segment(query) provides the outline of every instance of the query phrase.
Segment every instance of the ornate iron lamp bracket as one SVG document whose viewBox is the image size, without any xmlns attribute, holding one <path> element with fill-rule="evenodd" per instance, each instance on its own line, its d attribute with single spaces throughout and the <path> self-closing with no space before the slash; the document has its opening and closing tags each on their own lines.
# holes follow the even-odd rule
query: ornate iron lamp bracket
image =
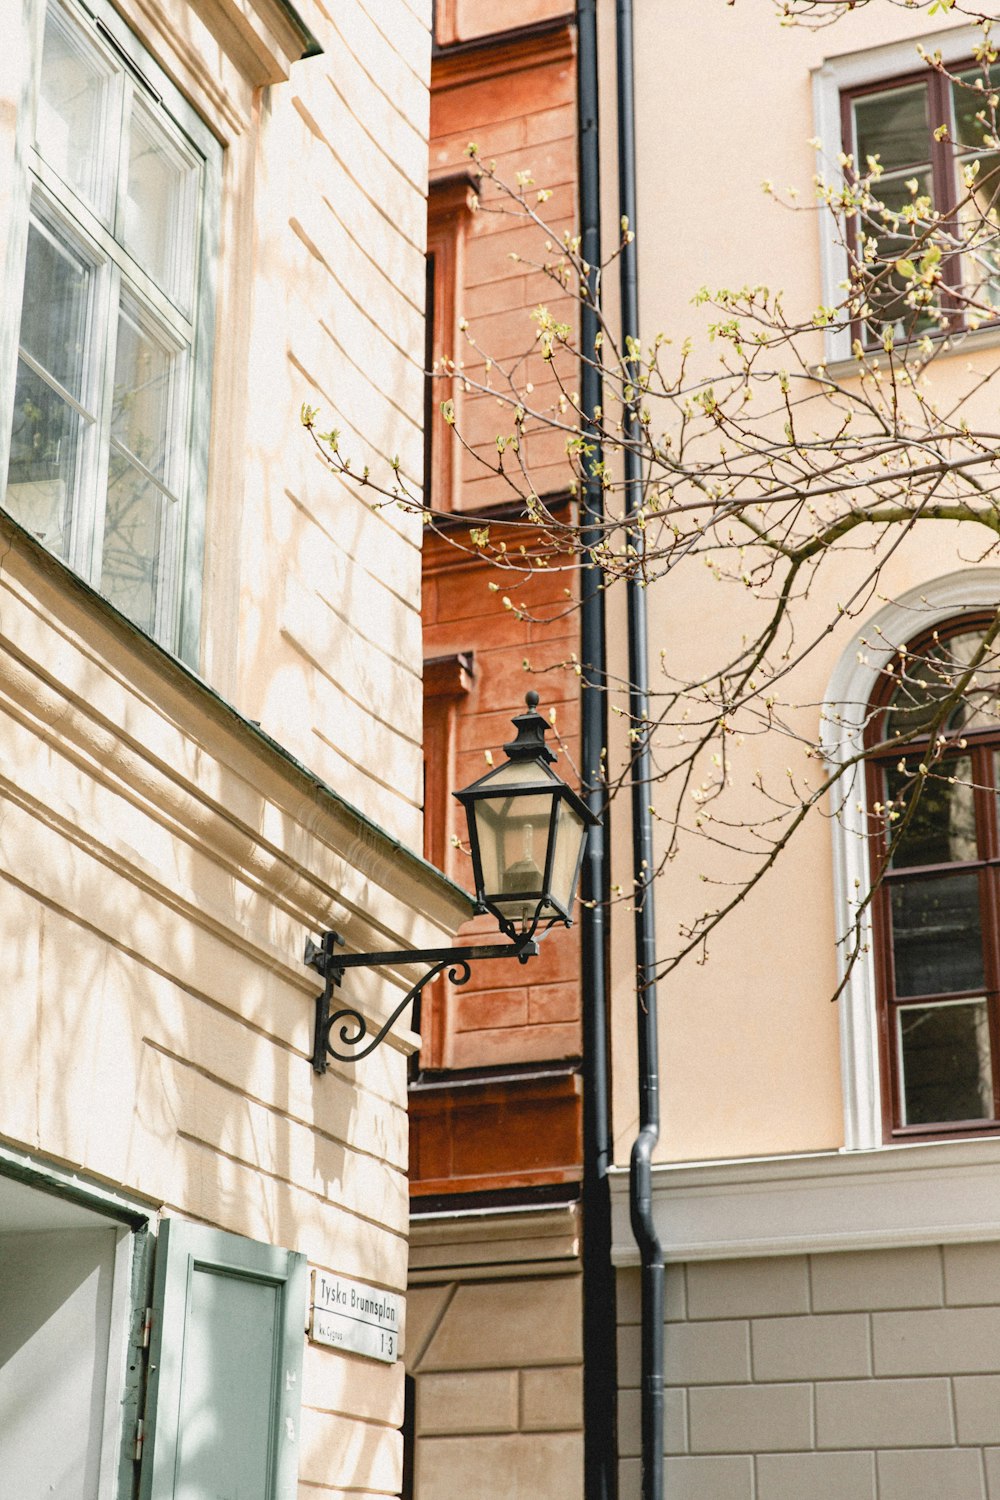
<svg viewBox="0 0 1000 1500">
<path fill-rule="evenodd" d="M 304 962 L 322 977 L 325 987 L 317 998 L 312 1067 L 318 1075 L 327 1071 L 327 1055 L 341 1062 L 356 1062 L 367 1056 L 381 1043 L 408 1005 L 417 1000 L 425 986 L 446 969 L 451 983 L 457 986 L 467 983 L 471 976 L 471 963 L 483 959 L 516 957 L 522 964 L 540 951 L 534 936 L 538 918 L 524 934 L 511 933 L 511 941 L 503 944 L 456 947 L 448 949 L 402 950 L 361 954 L 338 954 L 335 950 L 345 942 L 337 931 L 323 932 L 319 944 L 307 939 Z M 345 1006 L 331 1013 L 331 1001 L 348 968 L 392 966 L 424 962 L 430 966 L 425 974 L 413 985 L 373 1036 L 369 1038 L 369 1026 L 365 1017 L 355 1007 Z M 342 1051 L 330 1040 L 334 1027 L 338 1027 L 337 1035 Z"/>
</svg>

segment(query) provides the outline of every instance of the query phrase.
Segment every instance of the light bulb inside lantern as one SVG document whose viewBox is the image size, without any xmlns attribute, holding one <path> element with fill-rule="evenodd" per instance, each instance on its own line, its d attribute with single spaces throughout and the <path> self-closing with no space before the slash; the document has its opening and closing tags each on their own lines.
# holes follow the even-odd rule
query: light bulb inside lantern
<svg viewBox="0 0 1000 1500">
<path fill-rule="evenodd" d="M 521 827 L 522 840 L 521 857 L 513 863 L 506 866 L 503 873 L 503 890 L 505 894 L 515 894 L 523 892 L 539 893 L 541 889 L 542 873 L 534 858 L 533 852 L 534 830 L 532 823 L 526 820 Z"/>
</svg>

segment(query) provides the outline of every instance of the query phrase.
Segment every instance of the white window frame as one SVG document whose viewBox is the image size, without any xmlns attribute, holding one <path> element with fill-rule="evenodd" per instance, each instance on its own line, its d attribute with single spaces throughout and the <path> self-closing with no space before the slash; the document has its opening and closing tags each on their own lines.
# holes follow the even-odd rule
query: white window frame
<svg viewBox="0 0 1000 1500">
<path fill-rule="evenodd" d="M 842 136 L 841 95 L 844 91 L 893 80 L 915 72 L 922 66 L 917 48 L 922 45 L 932 54 L 939 53 L 946 67 L 968 61 L 982 35 L 977 27 L 964 26 L 950 30 L 924 34 L 886 45 L 831 58 L 812 71 L 813 108 L 817 153 L 817 173 L 838 192 L 845 184 L 844 170 L 839 159 L 846 149 Z M 820 251 L 823 306 L 835 307 L 842 301 L 849 268 L 846 247 L 837 241 L 831 215 L 820 207 Z M 852 359 L 852 335 L 850 327 L 836 327 L 825 330 L 825 360 L 828 365 Z"/>
<path fill-rule="evenodd" d="M 222 149 L 217 139 L 106 0 L 49 0 L 38 8 L 33 38 L 34 85 L 30 123 L 20 143 L 23 175 L 21 222 L 14 227 L 20 255 L 7 258 L 8 305 L 17 342 L 29 218 L 33 203 L 44 207 L 47 218 L 62 219 L 72 232 L 77 223 L 105 258 L 98 297 L 111 300 L 105 308 L 109 348 L 87 350 L 93 371 L 108 385 L 119 303 L 131 285 L 140 289 L 145 309 L 168 340 L 185 349 L 184 410 L 175 414 L 174 452 L 180 456 L 167 482 L 179 493 L 176 510 L 164 525 L 164 550 L 152 636 L 195 667 L 199 660 L 204 524 L 207 496 L 211 374 L 214 339 L 215 271 L 221 191 Z M 149 102 L 199 159 L 202 178 L 202 205 L 191 307 L 185 310 L 158 289 L 100 219 L 69 200 L 58 177 L 34 148 L 34 118 L 38 97 L 45 16 L 49 6 L 62 8 L 117 65 L 127 94 Z M 68 564 L 96 589 L 100 588 L 102 528 L 108 454 L 106 430 L 100 443 L 92 433 L 84 500 L 74 521 L 74 538 Z M 9 434 L 13 415 L 13 383 L 4 390 L 0 421 L 0 486 L 6 485 Z M 109 394 L 106 388 L 98 399 L 107 417 Z"/>
<path fill-rule="evenodd" d="M 921 632 L 966 613 L 996 608 L 1000 593 L 1000 567 L 959 570 L 905 592 L 859 626 L 836 666 L 826 694 L 821 723 L 823 750 L 832 770 L 863 750 L 863 737 L 868 708 L 882 672 L 899 648 Z M 872 927 L 866 913 L 863 949 L 848 972 L 839 1003 L 845 1146 L 846 1150 L 871 1150 L 884 1146 L 879 1059 L 877 1001 Z M 836 933 L 840 937 L 851 931 L 859 899 L 869 891 L 870 877 L 865 766 L 860 762 L 845 773 L 833 796 L 838 815 L 831 820 Z M 839 978 L 844 979 L 847 958 L 843 945 L 838 950 Z"/>
</svg>

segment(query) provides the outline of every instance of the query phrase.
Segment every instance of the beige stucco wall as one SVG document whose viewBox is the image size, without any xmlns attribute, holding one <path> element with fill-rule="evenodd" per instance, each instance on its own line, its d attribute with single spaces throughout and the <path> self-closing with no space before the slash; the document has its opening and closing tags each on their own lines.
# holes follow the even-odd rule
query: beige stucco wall
<svg viewBox="0 0 1000 1500">
<path fill-rule="evenodd" d="M 319 408 L 318 429 L 337 428 L 354 470 L 391 483 L 393 458 L 418 494 L 422 469 L 424 259 L 431 8 L 421 0 L 351 1 L 332 12 L 311 0 L 297 8 L 323 52 L 295 62 L 304 44 L 274 0 L 233 8 L 212 0 L 122 0 L 121 14 L 223 144 L 224 155 L 200 669 L 213 686 L 330 783 L 347 781 L 362 810 L 414 848 L 420 843 L 421 757 L 419 519 L 327 474 L 298 418 L 304 402 Z M 0 158 L 13 165 L 0 192 L 4 246 L 18 287 L 24 251 L 24 154 L 30 131 L 30 65 L 41 0 L 19 0 L 5 27 L 5 54 L 0 82 Z M 0 409 L 8 410 L 17 347 L 7 325 L 0 343 Z M 14 142 L 18 115 L 23 129 L 18 162 Z"/>
<path fill-rule="evenodd" d="M 377 497 L 327 476 L 295 422 L 302 401 L 321 408 L 322 431 L 335 426 L 354 468 L 391 483 L 393 457 L 418 493 L 422 473 L 424 253 L 430 46 L 428 5 L 395 2 L 303 9 L 325 55 L 295 65 L 289 85 L 275 87 L 259 102 L 252 310 L 244 409 L 246 475 L 240 522 L 237 702 L 331 784 L 356 784 L 355 799 L 378 823 L 416 849 L 421 839 L 422 761 L 419 517 L 373 505 Z"/>
<path fill-rule="evenodd" d="M 810 208 L 796 214 L 763 196 L 761 182 L 796 187 L 809 206 L 815 169 L 812 71 L 830 58 L 942 29 L 955 23 L 876 2 L 822 29 L 784 28 L 766 8 L 639 1 L 636 7 L 636 64 L 640 329 L 644 343 L 663 330 L 678 346 L 686 336 L 695 342 L 688 373 L 709 375 L 718 369 L 718 351 L 705 336 L 712 313 L 691 305 L 697 289 L 763 283 L 784 290 L 790 313 L 808 315 L 823 300 L 818 217 Z M 837 983 L 831 833 L 826 818 L 813 816 L 757 891 L 712 939 L 707 964 L 690 962 L 660 985 L 664 1125 L 660 1157 L 683 1160 L 837 1148 L 844 1140 L 837 1006 L 828 1003 Z M 716 584 L 700 561 L 647 591 L 651 656 L 681 678 L 726 659 L 726 645 L 762 619 L 741 588 Z M 637 1120 L 630 914 L 615 917 L 615 1112 L 616 1160 L 626 1162 Z M 705 888 L 702 875 L 730 880 L 739 872 L 733 857 L 688 845 L 656 886 L 659 949 L 671 952 L 681 923 L 696 916 L 727 888 Z M 934 524 L 906 542 L 887 564 L 871 606 L 965 565 L 984 548 L 954 527 Z M 814 738 L 831 674 L 859 621 L 845 620 L 785 685 L 807 738 Z M 826 560 L 821 585 L 797 610 L 797 641 L 812 639 L 855 587 L 866 558 L 847 550 Z M 732 768 L 737 786 L 760 768 L 768 785 L 780 790 L 789 764 L 803 782 L 819 773 L 792 742 L 773 734 L 759 737 L 734 754 Z M 993 367 L 995 350 L 973 342 L 934 369 L 935 392 L 943 399 L 968 378 L 967 367 Z M 613 6 L 603 12 L 604 150 L 614 149 Z M 604 224 L 617 224 L 614 159 L 608 154 L 604 176 Z M 615 832 L 618 879 L 631 877 L 627 819 Z M 611 650 L 624 662 L 624 620 L 612 605 Z M 747 814 L 750 793 L 729 812 Z M 816 334 L 814 358 L 823 358 L 821 335 Z"/>
<path fill-rule="evenodd" d="M 416 857 L 421 828 L 419 533 L 411 517 L 379 509 L 322 469 L 297 418 L 303 401 L 320 406 L 360 468 L 398 455 L 407 476 L 420 475 L 429 3 L 388 0 L 297 6 L 324 52 L 298 63 L 294 31 L 267 0 L 234 8 L 206 0 L 124 0 L 119 9 L 224 144 L 222 231 L 203 618 L 202 682 L 140 636 L 6 521 L 0 520 L 0 933 L 4 957 L 2 1141 L 150 1208 L 304 1251 L 313 1264 L 401 1294 L 406 1278 L 406 1029 L 359 1066 L 310 1070 L 316 977 L 301 963 L 306 936 L 334 924 L 356 949 L 444 943 L 467 912 L 461 896 Z M 402 1368 L 307 1346 L 299 1476 L 319 1493 L 395 1493 L 401 1466 Z M 23 184 L 16 147 L 38 7 L 25 0 L 5 34 L 0 80 L 0 244 L 23 246 Z M 401 995 L 404 979 L 357 973 L 342 993 L 376 1019 Z M 14 349 L 8 308 L 0 341 L 0 400 L 9 398 Z"/>
<path fill-rule="evenodd" d="M 67 587 L 50 565 L 5 535 L 0 663 L 0 940 L 4 954 L 4 1087 L 0 1094 L 0 1138 L 40 1159 L 70 1165 L 87 1182 L 111 1185 L 144 1205 L 305 1252 L 312 1264 L 400 1293 L 406 1282 L 405 1046 L 386 1045 L 357 1067 L 334 1065 L 319 1079 L 310 1068 L 316 978 L 301 963 L 304 939 L 334 918 L 354 947 L 442 942 L 456 919 L 452 893 L 331 797 L 318 798 L 308 781 L 246 725 Z M 399 1475 L 402 1369 L 308 1347 L 303 1388 L 302 1475 L 318 1486 L 392 1490 Z M 372 1019 L 386 1012 L 399 989 L 369 974 L 352 980 L 350 994 Z"/>
</svg>

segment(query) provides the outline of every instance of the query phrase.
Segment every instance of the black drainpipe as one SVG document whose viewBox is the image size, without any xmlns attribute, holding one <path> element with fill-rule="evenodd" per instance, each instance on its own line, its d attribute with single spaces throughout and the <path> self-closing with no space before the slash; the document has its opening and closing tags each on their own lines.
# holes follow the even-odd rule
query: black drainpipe
<svg viewBox="0 0 1000 1500">
<path fill-rule="evenodd" d="M 603 520 L 603 490 L 599 481 L 589 480 L 582 490 L 584 563 L 581 573 L 581 657 L 582 661 L 581 754 L 585 796 L 591 810 L 604 820 L 590 831 L 582 875 L 581 949 L 583 1052 L 583 1213 L 584 1500 L 615 1500 L 617 1493 L 617 1386 L 615 1281 L 611 1258 L 609 1078 L 608 1073 L 608 812 L 605 804 L 603 751 L 607 744 L 606 664 L 604 601 L 601 568 L 589 560 L 589 549 L 599 542 Z M 578 0 L 578 118 L 581 250 L 590 267 L 589 293 L 580 306 L 582 350 L 593 359 L 598 325 L 595 302 L 600 251 L 600 192 L 596 0 Z M 582 363 L 581 398 L 586 430 L 597 446 L 591 462 L 600 458 L 599 436 L 590 418 L 602 399 L 601 371 L 596 364 Z"/>
<path fill-rule="evenodd" d="M 655 865 L 650 807 L 652 766 L 649 745 L 648 644 L 645 593 L 641 586 L 645 533 L 636 527 L 629 536 L 636 553 L 636 570 L 627 583 L 630 726 L 637 734 L 632 756 L 631 777 L 639 1090 L 639 1132 L 632 1147 L 630 1167 L 630 1207 L 632 1228 L 640 1251 L 642 1304 L 641 1394 L 642 1500 L 664 1500 L 664 1252 L 655 1229 L 652 1195 L 652 1155 L 659 1138 L 660 1122 L 657 1019 L 655 915 L 650 875 Z M 633 16 L 631 0 L 616 0 L 619 208 L 633 234 L 636 228 L 636 190 Z M 639 335 L 638 289 L 636 243 L 634 239 L 625 248 L 620 261 L 621 330 L 622 346 Z M 643 502 L 640 454 L 626 443 L 624 470 L 627 511 L 633 515 Z M 637 430 L 634 414 L 627 415 L 626 436 Z"/>
</svg>

